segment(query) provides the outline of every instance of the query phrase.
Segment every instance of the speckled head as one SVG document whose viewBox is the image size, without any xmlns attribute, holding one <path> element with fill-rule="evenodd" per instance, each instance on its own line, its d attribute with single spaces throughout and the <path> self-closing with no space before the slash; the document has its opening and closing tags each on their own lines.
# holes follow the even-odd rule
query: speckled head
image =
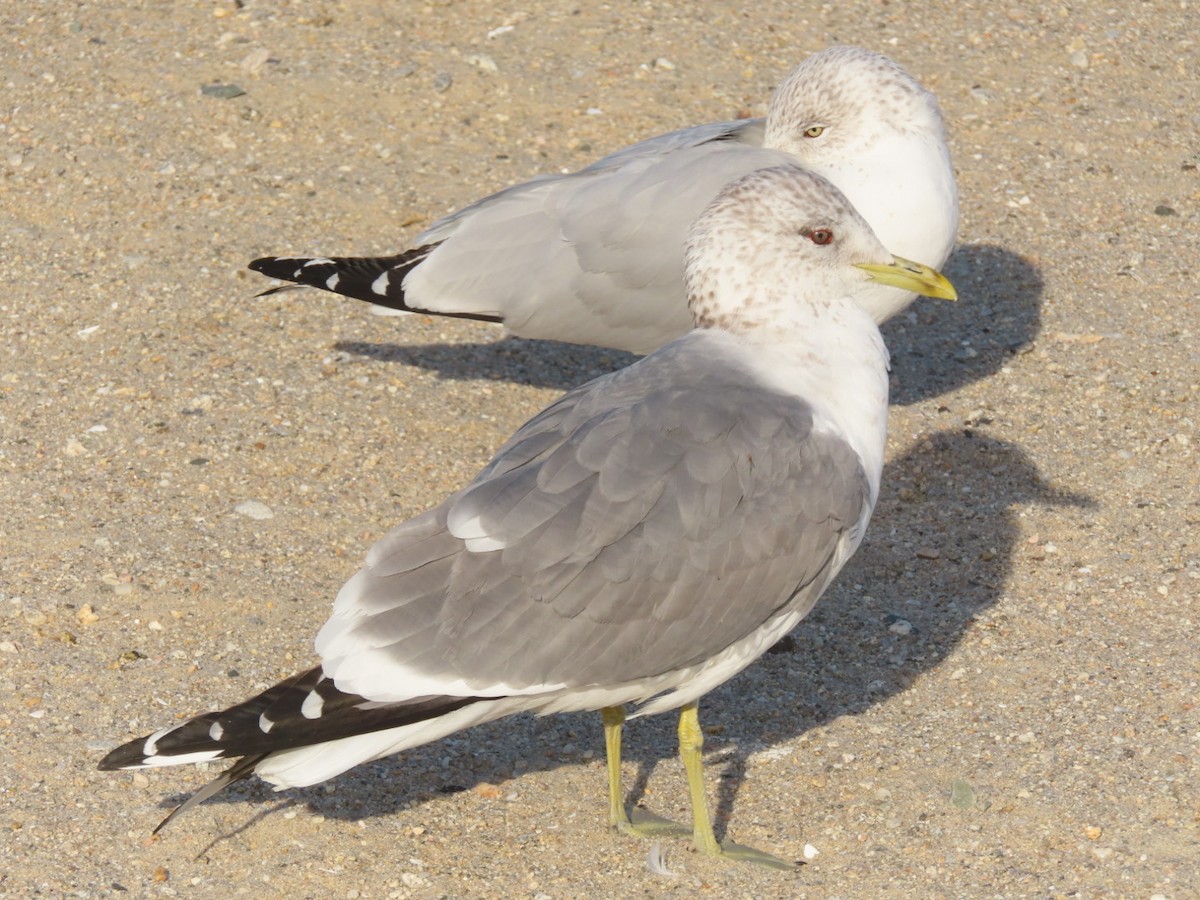
<svg viewBox="0 0 1200 900">
<path fill-rule="evenodd" d="M 825 178 L 795 166 L 780 166 L 751 173 L 726 187 L 693 225 L 687 247 L 686 287 L 696 326 L 742 331 L 779 321 L 809 317 L 835 300 L 845 297 L 868 280 L 854 263 L 888 263 L 893 259 L 846 197 Z"/>
<path fill-rule="evenodd" d="M 855 46 L 835 46 L 808 57 L 781 82 L 773 96 L 767 119 L 765 144 L 792 152 L 807 163 L 809 156 L 834 153 L 849 142 L 863 143 L 897 133 L 928 133 L 944 141 L 944 124 L 936 98 L 895 62 L 883 55 Z"/>
</svg>

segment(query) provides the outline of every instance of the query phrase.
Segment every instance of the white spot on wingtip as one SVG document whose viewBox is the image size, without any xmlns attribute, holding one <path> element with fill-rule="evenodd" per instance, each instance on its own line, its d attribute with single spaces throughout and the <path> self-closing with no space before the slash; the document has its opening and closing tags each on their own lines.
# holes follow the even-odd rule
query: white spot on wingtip
<svg viewBox="0 0 1200 900">
<path fill-rule="evenodd" d="M 315 258 L 305 261 L 301 267 L 302 269 L 310 266 L 319 265 L 335 265 L 333 260 L 326 258 Z"/>
<path fill-rule="evenodd" d="M 382 296 L 387 296 L 390 280 L 390 270 L 383 272 L 371 285 L 372 292 Z"/>
<path fill-rule="evenodd" d="M 326 288 L 331 291 L 336 291 L 341 276 L 336 272 L 326 280 Z"/>
<path fill-rule="evenodd" d="M 157 752 L 157 744 L 160 739 L 168 733 L 173 730 L 173 727 L 168 727 L 156 731 L 147 738 L 142 751 L 145 757 L 153 757 Z"/>
<path fill-rule="evenodd" d="M 264 713 L 259 716 L 258 725 L 259 729 L 265 734 L 268 734 L 274 726 L 275 722 L 271 720 Z"/>
<path fill-rule="evenodd" d="M 218 722 L 213 722 L 209 730 L 209 737 L 214 741 L 218 742 L 222 740 L 224 732 L 222 725 Z"/>
<path fill-rule="evenodd" d="M 321 717 L 324 700 L 318 692 L 313 689 L 306 697 L 301 707 L 301 713 L 305 718 L 314 719 Z"/>
</svg>

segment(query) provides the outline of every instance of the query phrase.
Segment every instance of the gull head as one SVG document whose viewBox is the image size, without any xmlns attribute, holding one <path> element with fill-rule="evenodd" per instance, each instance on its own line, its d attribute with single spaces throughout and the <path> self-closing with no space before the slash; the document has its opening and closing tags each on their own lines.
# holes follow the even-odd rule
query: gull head
<svg viewBox="0 0 1200 900">
<path fill-rule="evenodd" d="M 936 98 L 892 59 L 864 48 L 849 46 L 835 46 L 810 56 L 788 74 L 779 85 L 771 101 L 766 124 L 765 145 L 795 154 L 807 168 L 818 169 L 845 154 L 860 155 L 864 150 L 894 137 L 927 138 L 945 142 L 945 127 Z"/>
<path fill-rule="evenodd" d="M 816 53 L 797 66 L 776 89 L 767 117 L 764 145 L 791 153 L 801 165 L 835 183 L 891 251 L 940 268 L 954 247 L 958 223 L 957 189 L 942 117 L 936 98 L 891 59 L 863 48 L 839 46 Z M 906 308 L 915 296 L 914 292 L 881 289 L 862 294 L 859 301 L 879 324 Z"/>
<path fill-rule="evenodd" d="M 954 290 L 941 274 L 930 268 L 895 256 L 885 248 L 865 220 L 841 192 L 823 177 L 796 166 L 784 165 L 754 172 L 726 186 L 695 222 L 688 239 L 685 277 L 690 307 L 697 326 L 742 333 L 763 328 L 775 332 L 811 330 L 816 322 L 833 316 L 863 317 L 854 296 L 880 285 L 952 299 Z"/>
</svg>

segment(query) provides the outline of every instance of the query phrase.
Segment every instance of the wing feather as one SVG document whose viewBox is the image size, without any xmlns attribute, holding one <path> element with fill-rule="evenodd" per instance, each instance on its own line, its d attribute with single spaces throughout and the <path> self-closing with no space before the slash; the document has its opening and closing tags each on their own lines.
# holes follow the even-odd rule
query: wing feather
<svg viewBox="0 0 1200 900">
<path fill-rule="evenodd" d="M 810 604 L 831 576 L 834 562 L 869 510 L 869 487 L 859 459 L 847 443 L 814 426 L 814 410 L 802 400 L 764 388 L 717 334 L 695 332 L 648 360 L 572 391 L 518 431 L 478 479 L 438 508 L 389 534 L 370 551 L 367 567 L 339 593 L 333 616 L 317 640 L 327 670 L 344 690 L 393 699 L 404 676 L 415 673 L 422 689 L 441 682 L 448 695 L 488 696 L 503 690 L 529 692 L 650 679 L 705 661 L 751 634 L 791 604 Z M 471 539 L 494 544 L 495 550 L 471 551 Z M 474 529 L 466 539 L 459 531 L 466 522 Z"/>
</svg>

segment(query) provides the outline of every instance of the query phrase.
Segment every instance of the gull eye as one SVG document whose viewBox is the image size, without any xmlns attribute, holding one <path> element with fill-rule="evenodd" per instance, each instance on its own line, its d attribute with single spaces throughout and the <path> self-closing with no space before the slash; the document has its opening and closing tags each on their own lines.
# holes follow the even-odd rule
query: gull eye
<svg viewBox="0 0 1200 900">
<path fill-rule="evenodd" d="M 825 126 L 813 125 L 803 131 L 803 135 L 808 138 L 816 138 L 821 136 L 825 130 Z"/>
<path fill-rule="evenodd" d="M 832 230 L 828 229 L 816 229 L 809 232 L 808 237 L 814 244 L 821 245 L 827 245 L 832 242 L 834 236 Z"/>
</svg>

